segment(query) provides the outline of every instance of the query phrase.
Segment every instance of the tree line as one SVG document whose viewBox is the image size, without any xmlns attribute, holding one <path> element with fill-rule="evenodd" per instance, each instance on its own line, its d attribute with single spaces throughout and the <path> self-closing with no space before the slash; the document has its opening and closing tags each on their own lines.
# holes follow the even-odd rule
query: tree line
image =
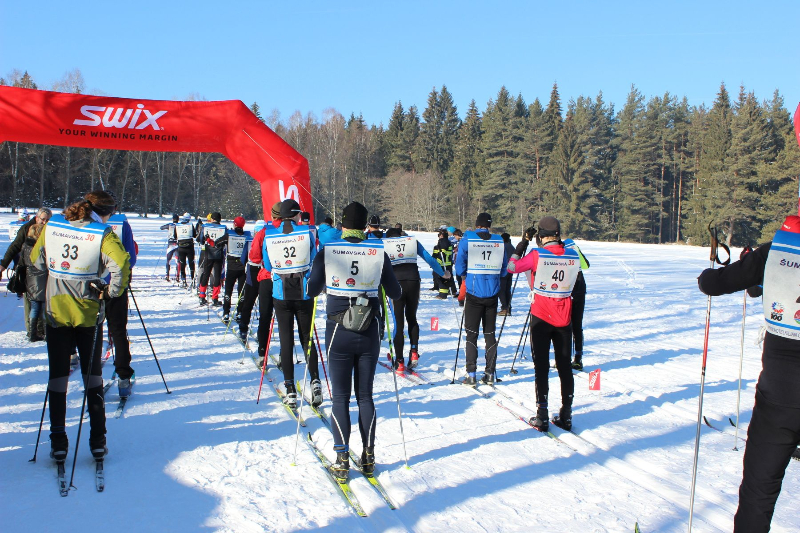
<svg viewBox="0 0 800 533">
<path fill-rule="evenodd" d="M 467 229 L 481 210 L 492 213 L 495 229 L 518 234 L 547 213 L 560 218 L 564 234 L 576 238 L 654 243 L 681 242 L 707 244 L 709 222 L 718 226 L 727 243 L 740 246 L 770 239 L 785 215 L 793 213 L 797 202 L 800 155 L 789 115 L 779 91 L 763 102 L 742 86 L 734 99 L 722 83 L 711 107 L 669 94 L 647 98 L 633 85 L 619 112 L 601 95 L 571 99 L 564 104 L 555 83 L 545 105 L 537 97 L 530 104 L 504 87 L 481 110 L 473 99 L 462 119 L 446 85 L 429 93 L 424 110 L 396 102 L 387 125 L 368 125 L 360 115 L 345 116 L 330 107 L 320 117 L 296 112 L 285 120 L 274 110 L 264 118 L 257 103 L 250 105 L 256 115 L 309 160 L 315 219 L 337 218 L 344 205 L 356 199 L 389 222 L 402 222 L 406 228 L 433 230 L 442 223 Z M 64 206 L 84 191 L 101 186 L 115 191 L 123 210 L 148 214 L 220 211 L 228 218 L 241 214 L 251 219 L 261 216 L 260 187 L 221 154 L 142 152 L 69 148 L 5 142 L 0 149 L 0 204 Z M 53 86 L 54 90 L 80 93 L 86 89 L 79 70 L 73 70 Z M 0 84 L 38 88 L 28 72 L 13 71 Z"/>
</svg>

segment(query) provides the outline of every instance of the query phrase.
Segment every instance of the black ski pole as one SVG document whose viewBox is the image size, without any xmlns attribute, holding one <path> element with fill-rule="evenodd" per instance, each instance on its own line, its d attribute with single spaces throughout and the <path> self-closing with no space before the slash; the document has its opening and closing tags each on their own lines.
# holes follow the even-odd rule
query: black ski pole
<svg viewBox="0 0 800 533">
<path fill-rule="evenodd" d="M 460 328 L 457 348 L 454 366 L 453 375 L 453 379 L 451 380 L 451 384 L 455 384 L 455 379 L 457 364 L 460 348 L 461 339 L 463 330 L 464 316 L 465 313 L 462 312 Z"/>
<path fill-rule="evenodd" d="M 140 310 L 133 294 L 133 289 L 129 287 L 129 291 L 137 310 L 143 328 L 150 346 L 158 368 L 162 378 L 164 384 L 168 394 L 172 393 L 171 392 L 168 387 L 161 368 L 150 338 L 141 314 Z"/>
<path fill-rule="evenodd" d="M 71 475 L 68 490 L 75 488 L 73 484 L 75 468 L 81 433 L 84 415 L 86 408 L 88 393 L 88 386 L 92 376 L 92 371 L 93 361 L 97 344 L 98 335 L 103 316 L 104 302 L 100 300 L 99 305 L 100 303 L 94 330 L 92 348 L 89 357 L 88 368 L 84 383 L 84 393 L 79 421 L 78 430 L 75 447 Z M 101 386 L 102 384 L 102 375 L 101 377 Z"/>
<path fill-rule="evenodd" d="M 41 417 L 39 428 L 37 436 L 35 448 L 33 458 L 28 461 L 35 463 L 37 455 L 43 424 L 49 392 L 49 386 L 46 391 Z"/>
<path fill-rule="evenodd" d="M 514 368 L 518 353 L 521 346 L 523 342 L 523 336 L 527 337 L 528 326 L 530 318 L 530 313 L 528 313 L 522 330 L 520 334 L 520 339 L 517 347 L 515 351 L 515 354 L 511 369 L 509 373 L 513 375 L 519 373 Z M 524 346 L 523 349 L 524 352 Z"/>
</svg>

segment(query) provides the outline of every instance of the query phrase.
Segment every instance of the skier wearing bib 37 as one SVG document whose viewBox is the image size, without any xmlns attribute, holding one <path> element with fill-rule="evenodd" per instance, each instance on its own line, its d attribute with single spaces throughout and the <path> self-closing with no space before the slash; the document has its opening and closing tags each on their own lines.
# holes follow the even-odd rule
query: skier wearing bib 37
<svg viewBox="0 0 800 533">
<path fill-rule="evenodd" d="M 530 310 L 530 335 L 535 371 L 537 414 L 531 423 L 536 429 L 545 432 L 549 429 L 548 407 L 549 379 L 549 349 L 552 341 L 556 364 L 561 384 L 562 407 L 559 414 L 552 419 L 554 424 L 567 430 L 571 430 L 572 418 L 571 410 L 574 391 L 574 380 L 571 364 L 571 313 L 572 307 L 571 294 L 580 269 L 580 259 L 577 251 L 565 247 L 560 238 L 560 223 L 555 217 L 547 216 L 539 221 L 536 233 L 536 242 L 538 247 L 520 259 L 517 253 L 509 260 L 508 271 L 514 273 L 535 271 L 531 285 L 534 297 Z M 530 238 L 532 231 L 528 230 L 526 237 Z M 526 244 L 520 243 L 518 250 Z"/>
<path fill-rule="evenodd" d="M 494 383 L 497 348 L 495 333 L 500 278 L 507 275 L 508 258 L 504 252 L 503 242 L 500 236 L 489 233 L 493 218 L 487 212 L 477 215 L 475 231 L 467 231 L 460 242 L 456 268 L 457 275 L 465 276 L 463 284 L 466 292 L 463 325 L 466 335 L 465 347 L 467 374 L 462 384 L 475 387 L 476 383 L 478 329 L 482 322 L 486 349 L 485 356 L 486 362 L 485 373 L 482 379 L 483 383 Z"/>
<path fill-rule="evenodd" d="M 300 224 L 301 208 L 294 199 L 286 199 L 281 203 L 280 214 L 283 222 L 276 230 L 265 235 L 262 252 L 264 269 L 272 273 L 273 303 L 280 339 L 280 357 L 286 393 L 284 403 L 294 409 L 297 405 L 297 396 L 294 378 L 294 330 L 296 321 L 298 334 L 303 353 L 307 352 L 311 331 L 314 302 L 306 292 L 307 281 L 310 274 L 311 265 L 316 255 L 316 244 L 309 226 Z M 307 362 L 311 382 L 312 405 L 319 406 L 323 401 L 316 348 L 312 342 Z"/>
<path fill-rule="evenodd" d="M 797 288 L 800 284 L 800 271 L 797 267 L 800 263 L 800 216 L 788 216 L 771 242 L 760 246 L 728 266 L 703 271 L 698 280 L 700 290 L 707 295 L 716 296 L 745 290 L 756 285 L 763 285 L 763 303 L 766 331 L 763 344 L 762 369 L 756 386 L 755 403 L 747 433 L 747 441 L 743 461 L 743 478 L 739 490 L 739 504 L 734 520 L 734 532 L 768 532 L 787 466 L 800 441 L 800 334 L 800 306 Z"/>
<path fill-rule="evenodd" d="M 408 334 L 410 343 L 409 362 L 408 366 L 412 369 L 417 366 L 419 359 L 418 345 L 419 341 L 419 326 L 416 315 L 420 299 L 420 288 L 421 280 L 417 263 L 417 258 L 421 256 L 432 269 L 434 273 L 447 279 L 451 278 L 450 272 L 444 270 L 440 265 L 413 236 L 403 236 L 401 230 L 397 228 L 391 228 L 386 233 L 384 240 L 384 248 L 390 260 L 395 275 L 402 288 L 402 295 L 393 301 L 395 320 L 394 342 L 395 366 L 400 371 L 405 371 L 404 350 L 404 318 L 408 325 Z"/>
<path fill-rule="evenodd" d="M 235 283 L 239 294 L 243 294 L 246 273 L 245 268 L 247 255 L 252 238 L 249 232 L 243 230 L 246 220 L 241 215 L 234 218 L 234 229 L 232 233 L 227 233 L 215 241 L 215 247 L 226 249 L 226 273 L 224 289 L 223 314 L 223 322 L 228 323 L 229 319 L 233 289 Z M 237 303 L 237 315 L 238 313 L 238 301 Z"/>
<path fill-rule="evenodd" d="M 326 342 L 332 391 L 332 411 L 334 446 L 337 456 L 333 469 L 334 476 L 342 480 L 347 478 L 349 470 L 349 444 L 351 428 L 349 409 L 352 386 L 355 381 L 356 399 L 359 410 L 359 426 L 363 447 L 361 458 L 362 470 L 366 473 L 374 472 L 375 458 L 374 450 L 376 415 L 372 394 L 373 384 L 380 348 L 378 318 L 383 296 L 398 300 L 402 290 L 393 272 L 389 258 L 383 250 L 383 243 L 377 239 L 367 239 L 363 229 L 367 223 L 368 210 L 357 201 L 344 208 L 342 219 L 342 239 L 330 242 L 315 257 L 308 286 L 308 295 L 314 297 L 326 289 L 327 303 Z"/>
<path fill-rule="evenodd" d="M 116 201 L 106 191 L 94 191 L 65 209 L 62 215 L 54 215 L 45 227 L 31 252 L 31 259 L 38 270 L 48 270 L 46 311 L 48 356 L 50 370 L 48 386 L 51 430 L 51 456 L 63 464 L 67 454 L 68 441 L 65 429 L 67 387 L 71 352 L 77 345 L 88 405 L 90 428 L 89 445 L 93 456 L 100 460 L 107 453 L 102 371 L 100 360 L 102 344 L 103 301 L 123 293 L 130 279 L 129 257 L 119 238 L 106 223 L 115 209 Z M 100 275 L 104 272 L 110 273 L 110 284 L 103 284 Z"/>
</svg>

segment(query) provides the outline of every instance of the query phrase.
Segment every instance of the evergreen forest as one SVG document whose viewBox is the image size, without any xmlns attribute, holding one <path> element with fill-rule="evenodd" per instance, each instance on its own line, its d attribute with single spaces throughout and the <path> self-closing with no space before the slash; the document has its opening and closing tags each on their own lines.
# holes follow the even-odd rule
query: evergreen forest
<svg viewBox="0 0 800 533">
<path fill-rule="evenodd" d="M 789 113 L 778 90 L 765 100 L 742 87 L 732 95 L 722 83 L 712 104 L 693 104 L 676 95 L 645 96 L 634 85 L 619 108 L 599 94 L 563 100 L 555 83 L 547 99 L 529 101 L 503 87 L 482 107 L 473 99 L 466 110 L 458 110 L 446 86 L 432 88 L 423 107 L 395 103 L 388 124 L 368 125 L 361 116 L 329 108 L 319 117 L 298 112 L 284 119 L 276 110 L 265 116 L 256 102 L 250 110 L 309 160 L 315 219 L 338 218 L 343 206 L 356 199 L 387 223 L 401 222 L 406 229 L 432 230 L 443 224 L 467 229 L 482 210 L 493 214 L 493 229 L 517 235 L 547 213 L 560 218 L 564 236 L 595 240 L 664 243 L 708 244 L 708 223 L 716 224 L 728 245 L 744 246 L 769 240 L 785 216 L 796 213 L 800 156 Z M 98 150 L 0 142 L 0 205 L 61 208 L 91 189 L 103 187 L 114 191 L 124 211 L 160 216 L 187 211 L 197 215 L 219 210 L 226 219 L 242 214 L 250 220 L 261 217 L 260 186 L 221 154 Z M 83 77 L 77 68 L 49 87 L 39 87 L 27 72 L 14 71 L 0 80 L 5 85 L 80 93 L 86 91 Z"/>
</svg>

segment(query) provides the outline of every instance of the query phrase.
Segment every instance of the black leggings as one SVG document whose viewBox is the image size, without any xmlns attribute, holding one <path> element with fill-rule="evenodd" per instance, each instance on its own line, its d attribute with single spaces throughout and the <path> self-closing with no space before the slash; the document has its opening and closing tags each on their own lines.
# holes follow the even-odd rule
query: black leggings
<svg viewBox="0 0 800 533">
<path fill-rule="evenodd" d="M 178 249 L 176 246 L 175 248 L 169 249 L 166 254 L 166 273 L 168 276 L 170 272 L 171 262 L 173 257 L 176 253 Z"/>
<path fill-rule="evenodd" d="M 186 265 L 188 259 L 192 280 L 195 276 L 195 254 L 194 247 L 179 247 L 177 248 L 177 252 L 180 276 L 182 280 L 186 280 Z"/>
<path fill-rule="evenodd" d="M 257 332 L 258 346 L 259 353 L 266 353 L 267 344 L 269 335 L 269 331 L 272 320 L 273 310 L 274 309 L 272 292 L 273 288 L 273 281 L 270 279 L 264 279 L 258 285 L 259 316 L 260 315 Z"/>
<path fill-rule="evenodd" d="M 416 317 L 420 298 L 420 280 L 398 280 L 403 290 L 400 298 L 392 301 L 395 319 L 394 345 L 395 357 L 400 361 L 404 361 L 404 330 L 405 322 L 408 322 L 408 332 L 411 350 L 415 350 L 418 348 L 419 336 L 419 325 Z"/>
<path fill-rule="evenodd" d="M 114 364 L 117 374 L 120 379 L 128 379 L 133 375 L 134 371 L 131 366 L 131 358 L 130 347 L 127 334 L 128 314 L 128 294 L 127 289 L 118 297 L 109 299 L 106 304 L 105 310 L 109 333 L 114 345 Z"/>
<path fill-rule="evenodd" d="M 240 331 L 247 332 L 249 329 L 252 313 L 259 291 L 259 283 L 256 279 L 261 268 L 248 264 L 246 267 L 246 280 L 244 288 L 244 292 L 238 305 L 237 309 L 240 314 L 241 318 L 239 323 Z"/>
<path fill-rule="evenodd" d="M 549 384 L 549 372 L 550 368 L 549 357 L 550 345 L 552 341 L 556 365 L 561 383 L 562 405 L 571 409 L 574 392 L 574 379 L 571 366 L 571 326 L 556 327 L 539 318 L 532 315 L 530 319 L 530 336 L 535 372 L 536 398 L 538 408 L 547 408 L 548 404 Z"/>
<path fill-rule="evenodd" d="M 349 331 L 331 320 L 327 320 L 325 337 L 327 350 L 329 375 L 332 392 L 332 407 L 334 451 L 349 451 L 351 424 L 349 406 L 353 382 L 355 382 L 355 394 L 359 412 L 358 418 L 361 437 L 364 446 L 374 446 L 376 415 L 373 399 L 373 383 L 380 349 L 379 330 L 376 319 L 366 331 L 360 333 Z"/>
<path fill-rule="evenodd" d="M 495 334 L 498 297 L 480 298 L 467 293 L 465 302 L 463 326 L 465 331 L 466 341 L 465 345 L 466 367 L 468 372 L 476 372 L 478 353 L 477 347 L 479 328 L 482 323 L 486 350 L 485 355 L 486 362 L 485 373 L 494 374 L 497 351 L 497 347 Z"/>
<path fill-rule="evenodd" d="M 213 287 L 219 287 L 221 283 L 221 276 L 223 264 L 222 259 L 212 260 L 206 257 L 199 285 L 202 288 L 207 287 L 210 281 Z"/>
<path fill-rule="evenodd" d="M 314 300 L 286 300 L 274 299 L 273 304 L 280 335 L 280 358 L 285 381 L 294 382 L 294 327 L 296 322 L 302 353 L 305 354 L 308 348 L 309 333 L 312 319 Z M 310 354 L 308 360 L 308 370 L 311 380 L 319 379 L 318 358 L 316 348 L 312 342 Z"/>
<path fill-rule="evenodd" d="M 240 300 L 245 283 L 245 269 L 240 269 L 242 270 L 228 268 L 225 280 L 224 291 L 223 314 L 230 314 L 231 301 L 234 285 L 238 282 L 237 290 L 240 295 Z M 238 307 L 238 301 L 237 303 L 237 309 Z"/>
<path fill-rule="evenodd" d="M 70 358 L 76 346 L 80 357 L 81 372 L 84 380 L 84 386 L 87 390 L 87 403 L 90 420 L 90 439 L 98 439 L 106 434 L 101 358 L 103 329 L 102 324 L 98 325 L 95 332 L 95 327 L 54 327 L 47 324 L 46 335 L 49 365 L 49 380 L 48 384 L 50 411 L 51 434 L 64 432 L 66 413 L 66 397 L 69 378 Z M 88 378 L 90 357 L 91 359 L 91 374 Z M 92 355 L 92 344 L 95 350 Z"/>
<path fill-rule="evenodd" d="M 582 355 L 584 342 L 583 331 L 583 317 L 585 308 L 586 292 L 586 286 L 584 277 L 582 272 L 579 272 L 572 295 L 572 307 L 571 316 L 572 332 L 574 340 L 574 353 Z"/>
</svg>

